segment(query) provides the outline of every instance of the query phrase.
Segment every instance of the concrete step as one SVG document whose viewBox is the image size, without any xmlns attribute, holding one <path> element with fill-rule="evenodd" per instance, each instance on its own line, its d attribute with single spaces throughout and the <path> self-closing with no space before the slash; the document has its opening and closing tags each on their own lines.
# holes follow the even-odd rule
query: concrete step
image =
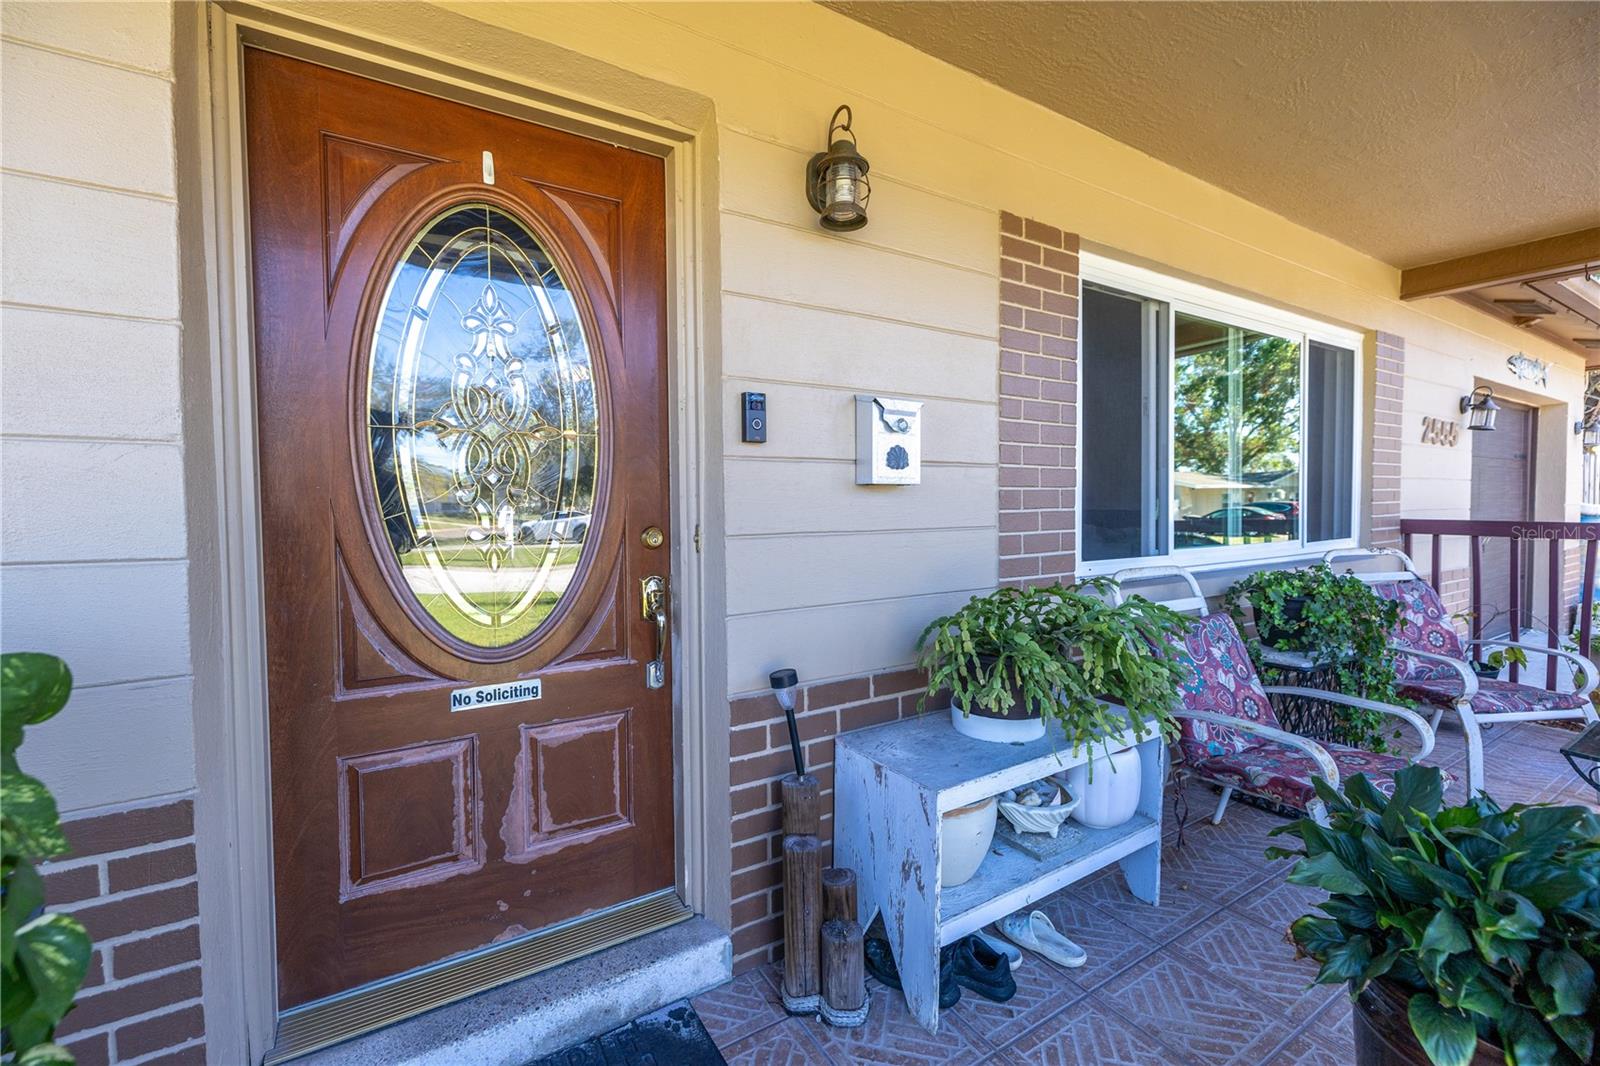
<svg viewBox="0 0 1600 1066">
<path fill-rule="evenodd" d="M 295 1060 L 306 1066 L 517 1066 L 609 1031 L 637 1017 L 722 984 L 731 978 L 731 943 L 728 935 L 704 918 L 698 917 L 490 990 Z"/>
</svg>

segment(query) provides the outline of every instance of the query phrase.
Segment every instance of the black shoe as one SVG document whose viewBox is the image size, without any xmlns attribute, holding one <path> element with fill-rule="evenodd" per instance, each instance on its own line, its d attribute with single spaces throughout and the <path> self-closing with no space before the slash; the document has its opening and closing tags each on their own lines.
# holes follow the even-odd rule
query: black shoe
<svg viewBox="0 0 1600 1066">
<path fill-rule="evenodd" d="M 867 973 L 884 985 L 899 990 L 902 986 L 891 948 L 886 939 L 873 937 L 864 942 L 864 960 Z M 960 987 L 956 984 L 955 965 L 956 954 L 953 945 L 940 950 L 940 979 L 938 1004 L 941 1009 L 948 1009 L 958 1002 L 961 994 Z"/>
<path fill-rule="evenodd" d="M 1015 996 L 1017 988 L 1007 959 L 976 936 L 967 936 L 954 944 L 954 976 L 957 983 L 992 1001 L 1006 1002 Z"/>
</svg>

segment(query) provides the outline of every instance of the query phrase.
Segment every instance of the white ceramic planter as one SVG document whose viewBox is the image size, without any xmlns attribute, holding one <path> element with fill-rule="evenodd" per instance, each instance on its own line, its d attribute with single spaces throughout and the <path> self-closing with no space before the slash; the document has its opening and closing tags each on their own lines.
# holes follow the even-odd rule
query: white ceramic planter
<svg viewBox="0 0 1600 1066">
<path fill-rule="evenodd" d="M 958 733 L 976 740 L 998 743 L 1024 743 L 1040 739 L 1046 734 L 1043 717 L 1021 718 L 994 718 L 965 714 L 957 703 L 953 702 L 950 710 L 952 723 Z"/>
<path fill-rule="evenodd" d="M 995 832 L 998 812 L 997 799 L 991 798 L 946 813 L 942 820 L 941 884 L 946 888 L 962 884 L 973 877 L 987 854 Z"/>
<path fill-rule="evenodd" d="M 1079 823 L 1091 828 L 1111 828 L 1122 824 L 1135 814 L 1139 799 L 1142 773 L 1140 754 L 1137 748 L 1130 747 L 1107 756 L 1102 754 L 1092 760 L 1093 770 L 1092 781 L 1088 762 L 1067 770 L 1069 790 L 1081 800 L 1072 816 Z"/>
</svg>

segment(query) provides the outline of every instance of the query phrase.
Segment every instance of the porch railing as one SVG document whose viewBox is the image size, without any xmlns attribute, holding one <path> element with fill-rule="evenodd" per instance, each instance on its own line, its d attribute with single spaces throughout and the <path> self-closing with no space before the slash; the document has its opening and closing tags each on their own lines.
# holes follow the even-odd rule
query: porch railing
<svg viewBox="0 0 1600 1066">
<path fill-rule="evenodd" d="M 1581 574 L 1576 591 L 1577 651 L 1591 663 L 1592 614 L 1597 555 L 1600 544 L 1600 524 L 1412 518 L 1400 521 L 1405 552 L 1415 560 L 1419 539 L 1428 538 L 1430 577 L 1434 587 L 1439 590 L 1443 573 L 1443 543 L 1445 538 L 1466 538 L 1468 542 L 1471 635 L 1474 640 L 1483 639 L 1484 546 L 1493 539 L 1507 541 L 1507 590 L 1508 640 L 1521 640 L 1525 586 L 1531 602 L 1538 595 L 1527 582 L 1530 571 L 1536 567 L 1541 550 L 1547 557 L 1547 647 L 1559 649 L 1564 636 L 1572 630 L 1567 613 L 1565 582 L 1568 543 L 1582 544 Z M 1557 686 L 1557 658 L 1545 655 L 1545 688 L 1553 691 Z M 1518 681 L 1518 663 L 1509 663 L 1509 680 Z"/>
</svg>

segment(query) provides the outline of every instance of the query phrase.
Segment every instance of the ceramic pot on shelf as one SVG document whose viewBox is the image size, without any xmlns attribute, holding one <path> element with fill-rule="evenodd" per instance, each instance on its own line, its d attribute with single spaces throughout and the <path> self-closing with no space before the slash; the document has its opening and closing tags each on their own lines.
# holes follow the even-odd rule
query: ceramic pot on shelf
<svg viewBox="0 0 1600 1066">
<path fill-rule="evenodd" d="M 974 876 L 988 852 L 996 829 L 998 803 L 994 796 L 943 814 L 940 871 L 942 887 L 949 888 L 964 883 Z"/>
<path fill-rule="evenodd" d="M 1005 714 L 979 707 L 964 709 L 958 701 L 952 700 L 950 711 L 952 723 L 957 732 L 972 739 L 996 743 L 1025 743 L 1043 738 L 1045 734 L 1045 720 L 1036 712 L 1031 712 L 1019 703 L 1011 705 Z"/>
<path fill-rule="evenodd" d="M 1069 791 L 1081 799 L 1072 817 L 1081 824 L 1091 828 L 1110 828 L 1123 824 L 1135 814 L 1140 797 L 1142 768 L 1139 750 L 1133 746 L 1107 755 L 1102 752 L 1089 762 L 1072 767 L 1066 772 Z"/>
<path fill-rule="evenodd" d="M 1025 743 L 1043 738 L 1045 734 L 1045 722 L 1036 708 L 1030 708 L 1014 698 L 1010 706 L 995 710 L 980 707 L 964 708 L 959 701 L 952 700 L 950 711 L 952 723 L 957 732 L 972 739 L 997 743 Z M 993 668 L 995 660 L 988 656 L 979 656 L 979 662 L 986 671 Z"/>
</svg>

